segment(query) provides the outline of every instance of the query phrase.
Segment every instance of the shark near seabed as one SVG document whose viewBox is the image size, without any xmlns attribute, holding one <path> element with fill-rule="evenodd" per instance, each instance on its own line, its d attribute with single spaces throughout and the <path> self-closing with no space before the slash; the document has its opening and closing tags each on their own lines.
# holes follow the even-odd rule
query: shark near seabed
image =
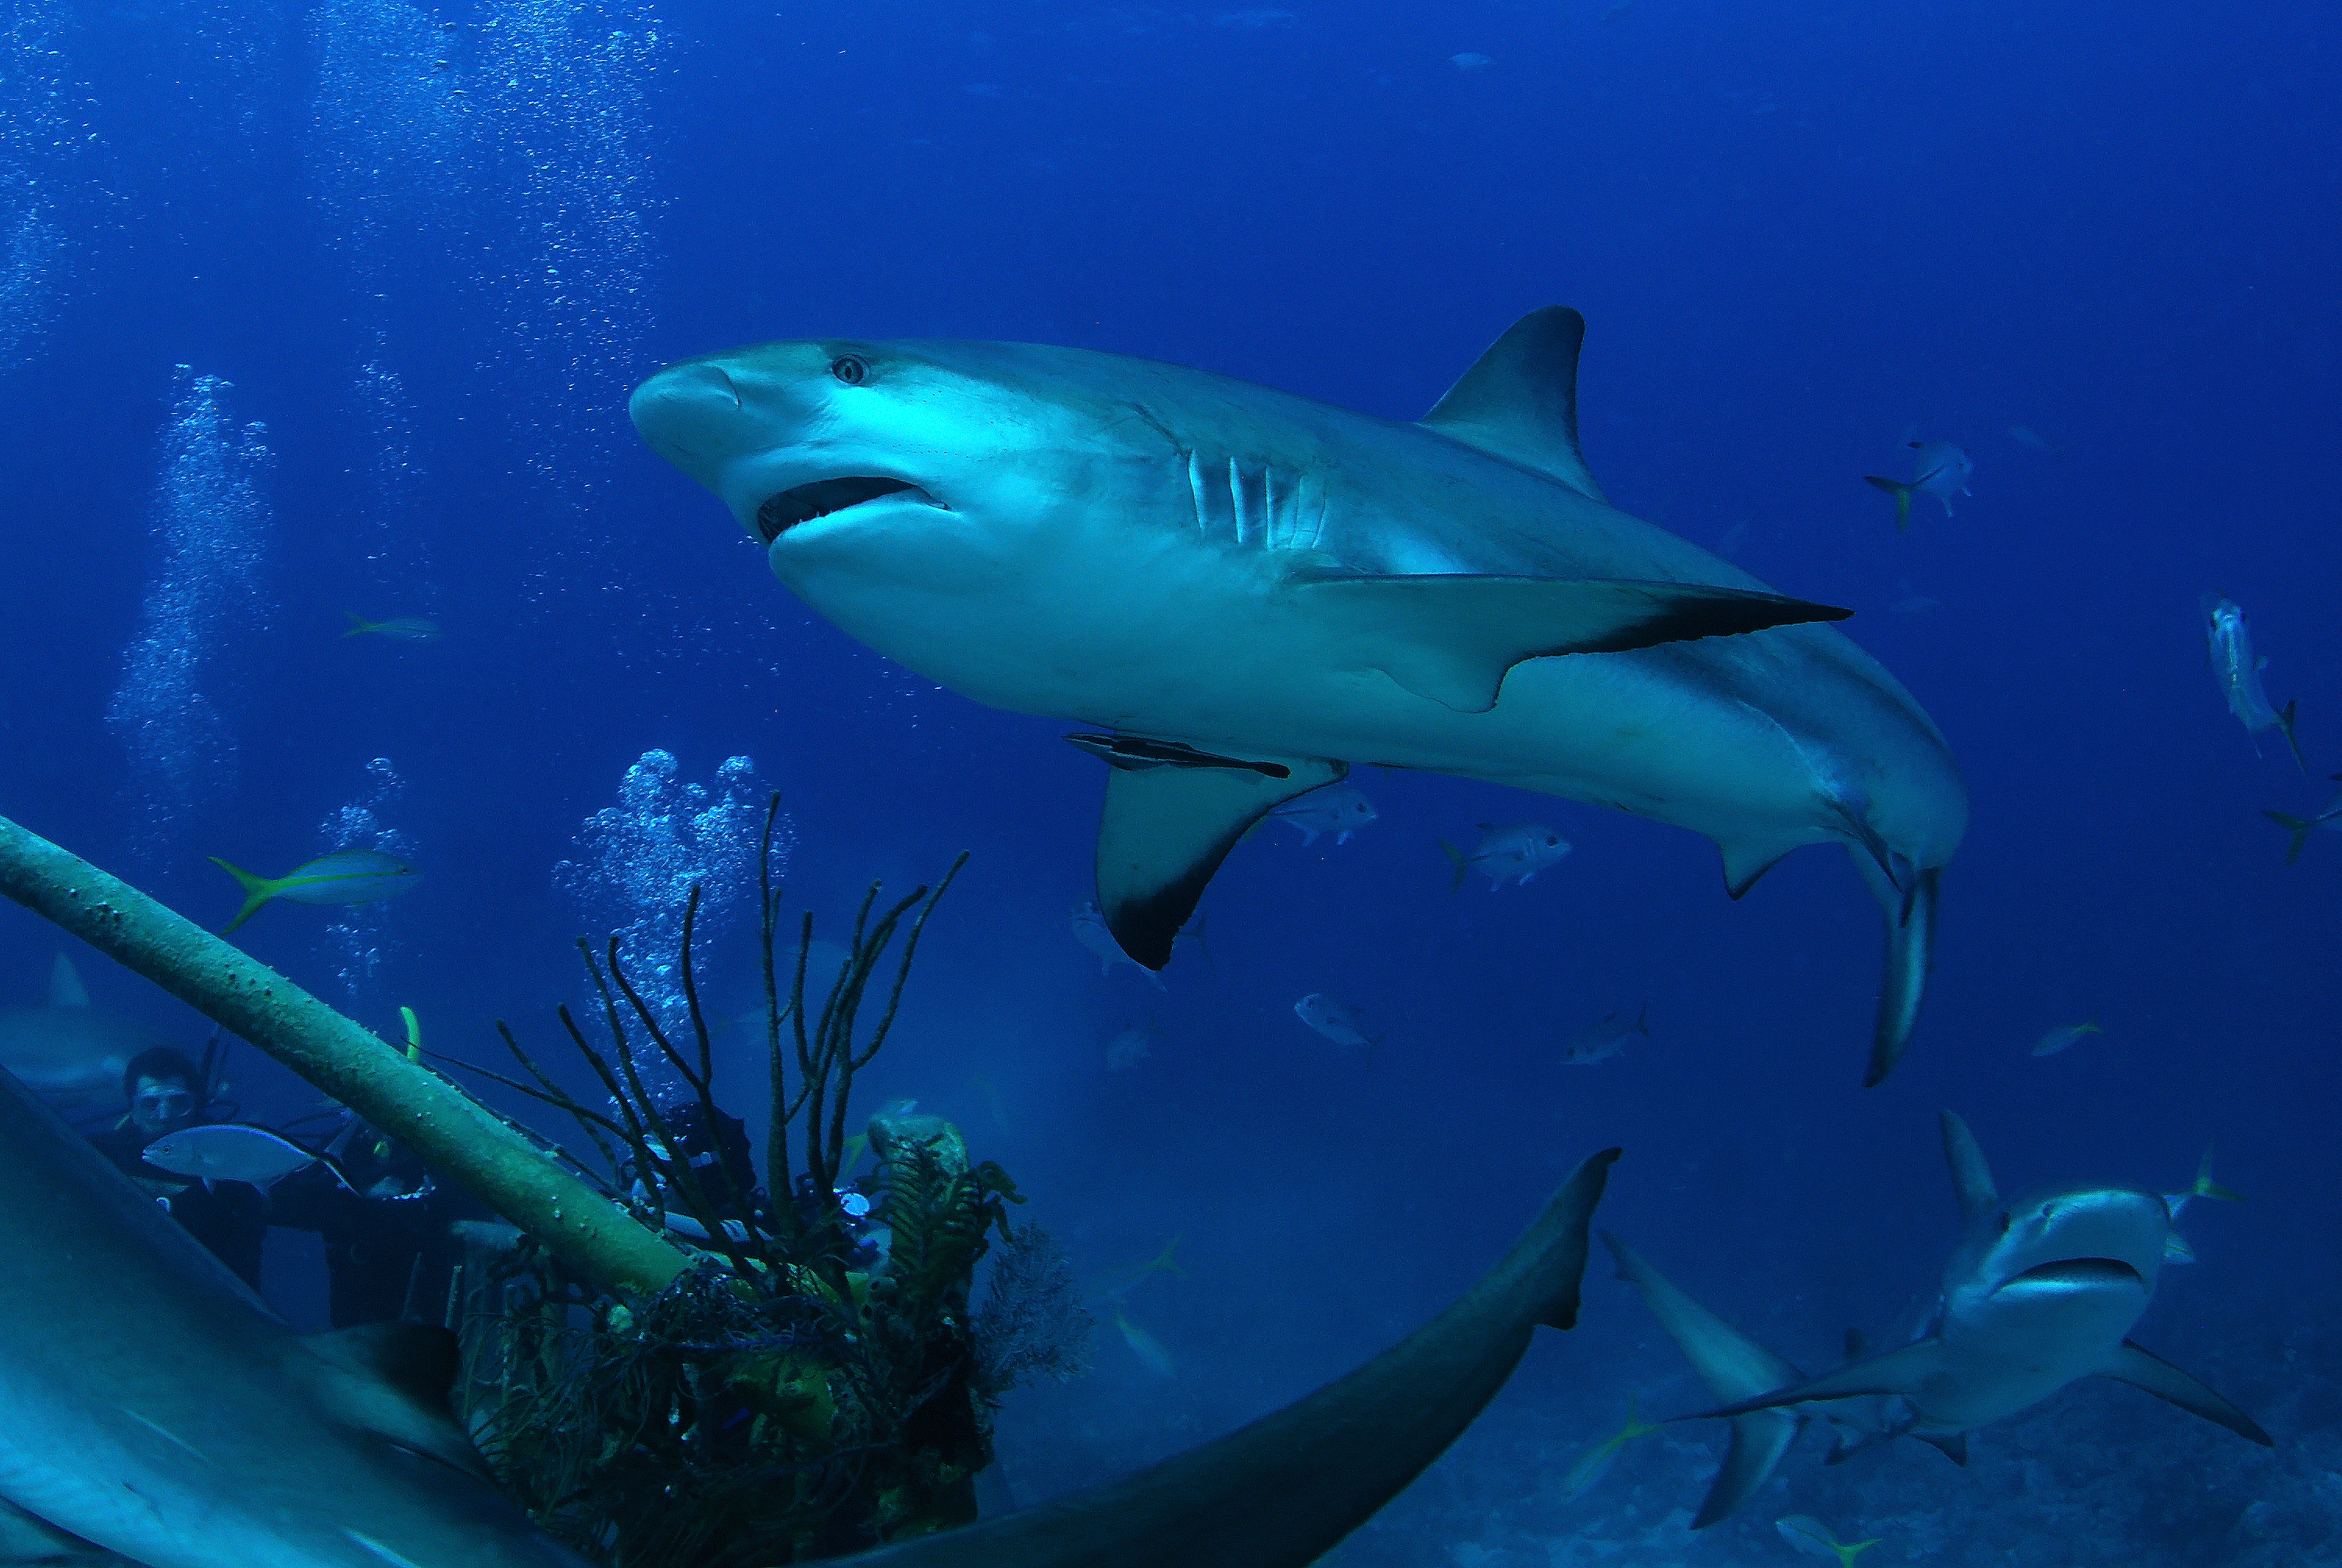
<svg viewBox="0 0 2342 1568">
<path fill-rule="evenodd" d="M 1894 1433 L 1919 1437 L 1965 1464 L 1967 1432 L 2020 1412 L 2078 1379 L 2094 1375 L 2128 1383 L 2266 1447 L 2275 1443 L 2246 1413 L 2191 1375 L 2159 1359 L 2127 1337 L 2150 1301 L 2161 1267 L 2174 1253 L 2171 1199 L 2142 1189 L 2112 1186 L 2063 1189 L 2005 1203 L 1967 1124 L 1948 1110 L 1941 1117 L 1944 1144 L 1961 1205 L 1964 1236 L 1946 1266 L 1933 1324 L 1918 1340 L 1812 1380 L 1793 1381 L 1705 1413 L 1729 1419 L 1817 1402 L 1884 1395 L 1899 1401 L 1906 1414 Z M 1676 1336 L 1697 1364 L 1699 1354 L 1679 1330 Z"/>
<path fill-rule="evenodd" d="M 1202 371 L 1073 348 L 981 342 L 817 340 L 774 344 L 681 363 L 638 386 L 630 413 L 647 444 L 720 497 L 795 594 L 860 641 L 939 684 L 990 706 L 1096 725 L 1070 741 L 1110 764 L 1097 856 L 1099 907 L 1123 949 L 1157 969 L 1225 854 L 1262 814 L 1366 762 L 1475 778 L 1601 804 L 1703 832 L 1719 845 L 1734 897 L 1797 846 L 1845 844 L 1887 914 L 1888 958 L 1867 1080 L 1882 1080 L 1908 1041 L 1928 965 L 1939 872 L 1965 832 L 1966 795 L 1944 738 L 1891 674 L 1822 622 L 1847 613 L 1782 597 L 1723 559 L 1608 505 L 1576 441 L 1577 312 L 1536 311 L 1507 331 L 1418 424 L 1376 418 Z"/>
</svg>

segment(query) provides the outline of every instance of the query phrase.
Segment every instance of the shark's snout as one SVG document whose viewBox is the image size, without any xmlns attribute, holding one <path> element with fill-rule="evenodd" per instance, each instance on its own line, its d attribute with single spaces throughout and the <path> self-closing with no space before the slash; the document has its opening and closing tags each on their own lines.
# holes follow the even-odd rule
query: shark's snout
<svg viewBox="0 0 2342 1568">
<path fill-rule="evenodd" d="M 699 482 L 708 485 L 736 437 L 743 434 L 743 399 L 730 375 L 717 364 L 696 362 L 673 366 L 648 378 L 636 389 L 629 401 L 629 416 L 646 444 Z"/>
</svg>

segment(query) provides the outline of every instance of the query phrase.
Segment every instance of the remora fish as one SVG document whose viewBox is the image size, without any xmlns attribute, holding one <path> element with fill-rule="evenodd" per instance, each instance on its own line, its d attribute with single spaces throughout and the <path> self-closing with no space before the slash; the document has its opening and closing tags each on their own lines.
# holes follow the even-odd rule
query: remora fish
<svg viewBox="0 0 2342 1568">
<path fill-rule="evenodd" d="M 2274 1442 L 2247 1414 L 2192 1376 L 2160 1360 L 2126 1337 L 2146 1308 L 2174 1235 L 2167 1201 L 2157 1193 L 2126 1187 L 2076 1188 L 2004 1205 L 1972 1134 L 1959 1116 L 1942 1113 L 1943 1139 L 1960 1200 L 1966 1234 L 1947 1265 L 1933 1329 L 1916 1342 L 1826 1375 L 1704 1413 L 1725 1419 L 1812 1401 L 1866 1395 L 1897 1395 L 1910 1413 L 1907 1431 L 1966 1463 L 1967 1432 L 2022 1411 L 2080 1377 L 2097 1375 L 2131 1383 L 2267 1447 Z"/>
<path fill-rule="evenodd" d="M 1890 955 L 1868 1077 L 1882 1079 L 1907 1041 L 1927 965 L 1938 873 L 1965 831 L 1966 798 L 1944 739 L 1899 684 L 1822 621 L 1846 613 L 1778 596 L 1725 560 L 1606 504 L 1577 447 L 1575 380 L 1583 317 L 1548 307 L 1507 331 L 1419 424 L 1387 421 L 1204 372 L 1088 351 L 1003 343 L 813 341 L 768 345 L 670 366 L 636 388 L 630 414 L 650 446 L 719 496 L 792 591 L 853 636 L 946 687 L 1003 710 L 1081 721 L 1106 732 L 1071 738 L 1111 764 L 1096 864 L 1103 917 L 1126 952 L 1156 969 L 1227 850 L 1260 814 L 1370 760 L 1598 803 L 1704 833 L 1718 843 L 1736 897 L 1794 847 L 1846 844 L 1888 914 Z"/>
<path fill-rule="evenodd" d="M 2224 595 L 2206 595 L 2204 602 L 2208 657 L 2228 707 L 2247 730 L 2258 755 L 2258 734 L 2269 727 L 2280 728 L 2299 765 L 2306 769 L 2295 731 L 2298 700 L 2289 700 L 2283 710 L 2275 709 L 2267 696 L 2261 673 L 2268 661 L 2257 655 L 2247 615 L 2240 606 Z"/>
<path fill-rule="evenodd" d="M 119 1102 L 124 1070 L 131 1058 L 150 1048 L 173 1044 L 168 1037 L 91 1005 L 87 993 L 71 961 L 61 953 L 54 959 L 46 997 L 42 1004 L 0 1008 L 0 1064 L 35 1092 L 65 1099 L 105 1098 Z"/>
<path fill-rule="evenodd" d="M 1619 1151 L 1612 1148 L 1584 1163 L 1508 1255 L 1458 1303 L 1417 1333 L 1334 1383 L 1228 1435 L 1120 1480 L 956 1531 L 919 1538 L 839 1560 L 836 1568 L 1302 1568 L 1316 1560 L 1406 1487 L 1464 1431 L 1508 1378 L 1539 1324 L 1567 1329 L 1576 1320 L 1591 1213 Z"/>
<path fill-rule="evenodd" d="M 0 1073 L 0 1251 L 14 1265 L 0 1273 L 0 1388 L 9 1419 L 0 1423 L 0 1488 L 10 1541 L 45 1534 L 59 1554 L 94 1543 L 150 1568 L 586 1568 L 501 1498 L 446 1401 L 458 1357 L 454 1335 L 437 1328 L 385 1323 L 300 1338 L 132 1183 L 11 1077 Z"/>
</svg>

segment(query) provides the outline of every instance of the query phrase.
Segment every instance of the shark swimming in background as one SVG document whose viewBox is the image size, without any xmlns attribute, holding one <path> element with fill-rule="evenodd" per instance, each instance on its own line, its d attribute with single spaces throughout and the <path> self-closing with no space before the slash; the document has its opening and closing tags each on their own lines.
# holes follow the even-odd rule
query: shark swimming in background
<svg viewBox="0 0 2342 1568">
<path fill-rule="evenodd" d="M 1092 725 L 1068 740 L 1109 764 L 1096 874 L 1104 923 L 1133 959 L 1157 969 L 1225 854 L 1268 811 L 1367 762 L 1478 779 L 1604 805 L 1702 832 L 1718 844 L 1733 896 L 1801 844 L 1845 844 L 1887 912 L 1889 955 L 1867 1077 L 1882 1080 L 1907 1044 L 1928 966 L 1939 873 L 1965 832 L 1966 795 L 1945 739 L 1895 678 L 1825 623 L 1848 612 L 1782 596 L 1721 558 L 1608 505 L 1577 444 L 1576 374 L 1584 318 L 1553 306 L 1509 329 L 1418 424 L 1386 420 L 1198 370 L 1079 349 L 986 342 L 819 340 L 774 344 L 676 364 L 636 388 L 629 410 L 647 444 L 720 497 L 788 588 L 846 633 L 910 669 L 984 704 Z"/>
<path fill-rule="evenodd" d="M 0 1252 L 12 1261 L 0 1279 L 0 1562 L 117 1561 L 174 1568 L 586 1568 L 499 1494 L 447 1402 L 459 1358 L 454 1335 L 435 1327 L 386 1323 L 299 1337 L 143 1192 L 9 1074 L 0 1072 Z"/>
<path fill-rule="evenodd" d="M 1933 1326 L 1917 1340 L 1818 1378 L 1793 1383 L 1704 1413 L 1730 1420 L 1817 1401 L 1886 1395 L 1899 1399 L 1908 1415 L 1897 1431 L 1927 1442 L 1965 1464 L 1967 1432 L 2025 1410 L 2081 1377 L 2100 1376 L 2128 1383 L 2266 1447 L 2274 1442 L 2250 1416 L 2198 1380 L 2157 1357 L 2127 1337 L 2147 1307 L 2175 1237 L 2169 1199 L 2142 1189 L 2109 1186 L 2059 1190 L 2012 1203 L 2002 1200 L 1972 1133 L 1959 1116 L 1946 1111 L 1941 1119 L 1944 1143 L 1960 1202 L 1965 1233 L 1947 1265 Z"/>
<path fill-rule="evenodd" d="M 94 1005 L 71 960 L 61 954 L 54 959 L 45 999 L 38 1004 L 0 1008 L 0 1065 L 35 1091 L 61 1103 L 96 1100 L 121 1103 L 124 1072 L 129 1061 L 147 1049 L 174 1045 L 171 1038 Z"/>
</svg>

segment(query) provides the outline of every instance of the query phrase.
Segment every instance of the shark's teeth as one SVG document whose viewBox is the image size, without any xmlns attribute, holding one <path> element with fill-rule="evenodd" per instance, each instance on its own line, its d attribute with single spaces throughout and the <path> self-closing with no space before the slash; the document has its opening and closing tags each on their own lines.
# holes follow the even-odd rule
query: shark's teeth
<svg viewBox="0 0 2342 1568">
<path fill-rule="evenodd" d="M 758 532 L 767 544 L 791 526 L 890 494 L 908 492 L 933 505 L 932 498 L 917 487 L 901 480 L 874 476 L 845 476 L 809 483 L 772 495 L 760 505 L 756 520 Z"/>
</svg>

